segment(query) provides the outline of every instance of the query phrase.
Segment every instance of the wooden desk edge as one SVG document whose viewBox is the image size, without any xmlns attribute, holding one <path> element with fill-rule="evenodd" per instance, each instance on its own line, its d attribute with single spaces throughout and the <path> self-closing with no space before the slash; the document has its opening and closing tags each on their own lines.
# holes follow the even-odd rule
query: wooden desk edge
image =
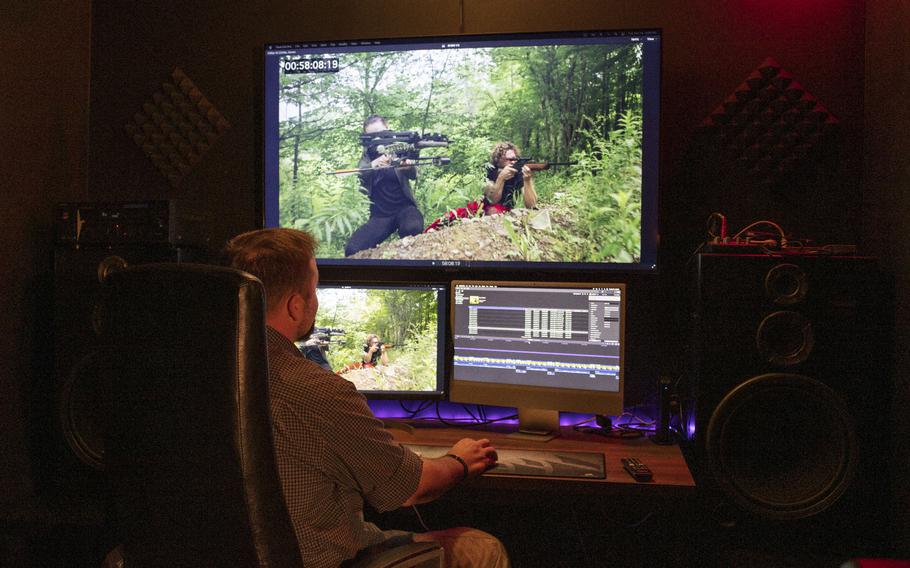
<svg viewBox="0 0 910 568">
<path fill-rule="evenodd" d="M 545 443 L 518 440 L 506 437 L 515 427 L 501 426 L 478 428 L 455 428 L 429 424 L 416 424 L 413 433 L 395 429 L 388 430 L 399 443 L 450 446 L 462 438 L 489 439 L 494 447 L 505 449 L 523 449 L 604 453 L 607 475 L 605 480 L 566 478 L 550 478 L 519 476 L 485 476 L 484 483 L 497 483 L 495 479 L 520 479 L 537 482 L 562 482 L 624 484 L 639 486 L 692 488 L 696 485 L 678 445 L 656 445 L 645 437 L 637 438 L 613 438 L 576 432 L 570 427 L 563 427 L 559 437 Z M 652 470 L 654 478 L 652 482 L 641 483 L 632 479 L 619 463 L 622 457 L 637 457 Z"/>
</svg>

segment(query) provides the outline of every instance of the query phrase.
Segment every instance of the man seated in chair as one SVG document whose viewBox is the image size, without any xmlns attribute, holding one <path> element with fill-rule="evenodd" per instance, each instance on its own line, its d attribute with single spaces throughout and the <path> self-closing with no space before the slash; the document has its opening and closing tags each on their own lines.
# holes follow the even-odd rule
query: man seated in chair
<svg viewBox="0 0 910 568">
<path fill-rule="evenodd" d="M 267 328 L 273 441 L 282 486 L 305 566 L 333 566 L 399 541 L 437 541 L 445 548 L 446 566 L 508 567 L 509 563 L 503 546 L 493 535 L 474 529 L 460 528 L 414 534 L 401 531 L 383 531 L 363 518 L 364 499 L 380 512 L 431 501 L 467 478 L 478 476 L 496 464 L 497 455 L 489 440 L 461 439 L 444 458 L 424 459 L 394 442 L 353 384 L 303 357 L 293 342 L 306 338 L 313 330 L 318 304 L 316 293 L 318 273 L 314 255 L 316 240 L 307 233 L 293 229 L 281 228 L 248 232 L 231 239 L 224 252 L 228 264 L 257 276 L 264 283 L 267 306 Z"/>
</svg>

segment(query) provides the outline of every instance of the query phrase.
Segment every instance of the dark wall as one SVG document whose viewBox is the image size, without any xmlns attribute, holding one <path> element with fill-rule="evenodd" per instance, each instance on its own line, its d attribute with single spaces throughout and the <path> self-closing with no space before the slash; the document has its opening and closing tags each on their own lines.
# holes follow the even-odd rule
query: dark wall
<svg viewBox="0 0 910 568">
<path fill-rule="evenodd" d="M 5 3 L 0 12 L 0 66 L 3 70 L 0 84 L 0 158 L 3 190 L 0 194 L 0 226 L 4 227 L 0 247 L 4 275 L 0 280 L 0 389 L 0 502 L 16 502 L 33 494 L 27 417 L 43 395 L 36 386 L 46 384 L 54 366 L 47 339 L 51 317 L 49 283 L 52 243 L 51 223 L 54 202 L 86 196 L 89 109 L 88 104 L 90 64 L 90 0 L 59 2 L 43 0 L 30 3 Z"/>
<path fill-rule="evenodd" d="M 863 112 L 863 6 L 847 1 L 760 2 L 756 0 L 641 3 L 613 1 L 523 2 L 520 12 L 490 9 L 484 1 L 451 0 L 435 2 L 403 1 L 377 3 L 325 2 L 280 2 L 268 7 L 207 1 L 183 4 L 178 11 L 149 3 L 126 9 L 106 2 L 95 6 L 93 34 L 92 115 L 89 195 L 93 198 L 123 197 L 132 198 L 179 197 L 204 204 L 214 217 L 215 241 L 256 225 L 259 196 L 261 49 L 269 41 L 572 29 L 658 27 L 664 28 L 663 120 L 663 240 L 693 245 L 712 207 L 731 211 L 731 224 L 742 226 L 764 213 L 818 239 L 834 236 L 853 242 L 857 228 L 846 213 L 860 203 L 861 147 Z M 809 187 L 815 194 L 807 216 L 793 211 L 792 202 L 775 196 L 756 200 L 765 210 L 736 211 L 742 196 L 737 187 L 724 187 L 708 201 L 694 202 L 692 190 L 674 177 L 684 164 L 694 127 L 767 56 L 773 56 L 842 120 L 843 142 L 838 148 L 837 170 L 821 179 L 834 187 Z M 175 190 L 171 187 L 126 135 L 123 127 L 177 67 L 181 67 L 233 126 Z M 805 188 L 805 179 L 793 184 Z"/>
<path fill-rule="evenodd" d="M 864 243 L 877 255 L 898 249 L 905 219 L 907 172 L 896 168 L 906 154 L 907 111 L 900 107 L 908 88 L 906 75 L 907 7 L 895 0 L 869 7 L 852 0 L 669 0 L 661 2 L 586 0 L 529 0 L 507 9 L 493 9 L 484 0 L 390 0 L 383 2 L 227 2 L 117 3 L 84 1 L 60 4 L 43 1 L 3 10 L 0 58 L 3 63 L 2 160 L 6 185 L 1 216 L 7 233 L 2 248 L 9 277 L 1 280 L 4 310 L 0 348 L 0 483 L 4 502 L 26 501 L 33 491 L 25 421 L 29 398 L 49 370 L 40 337 L 47 329 L 48 282 L 53 204 L 62 200 L 143 199 L 179 198 L 209 213 L 212 243 L 257 225 L 259 200 L 261 48 L 267 42 L 280 41 L 572 29 L 661 27 L 664 31 L 662 115 L 661 234 L 664 267 L 656 283 L 645 286 L 657 314 L 672 313 L 686 258 L 702 237 L 706 215 L 715 209 L 727 212 L 733 229 L 762 218 L 778 219 L 788 230 L 821 242 Z M 766 57 L 773 56 L 840 119 L 841 131 L 830 153 L 785 187 L 768 193 L 752 193 L 698 170 L 692 139 L 697 125 Z M 232 125 L 177 188 L 171 187 L 127 136 L 124 126 L 178 66 L 183 70 Z M 665 366 L 673 368 L 683 349 L 679 330 L 672 325 L 655 330 L 654 341 Z M 906 292 L 908 264 L 906 245 L 891 264 Z M 906 331 L 907 306 L 903 299 L 896 313 Z M 907 352 L 908 337 L 901 331 L 897 352 Z M 875 223 L 867 223 L 857 214 L 865 205 Z M 897 360 L 904 377 L 909 365 L 904 355 Z M 902 37 L 906 47 L 893 46 L 893 38 Z"/>
<path fill-rule="evenodd" d="M 910 39 L 910 5 L 899 0 L 868 3 L 866 34 L 866 126 L 864 140 L 864 201 L 863 216 L 865 220 L 864 241 L 871 252 L 881 258 L 884 266 L 894 275 L 896 296 L 895 325 L 896 329 L 894 367 L 897 389 L 893 412 L 896 428 L 894 460 L 895 473 L 896 521 L 901 556 L 910 558 L 910 414 L 906 410 L 910 404 L 910 247 L 907 240 L 910 215 L 910 148 L 907 133 L 910 128 L 910 107 L 904 102 L 910 99 Z"/>
</svg>

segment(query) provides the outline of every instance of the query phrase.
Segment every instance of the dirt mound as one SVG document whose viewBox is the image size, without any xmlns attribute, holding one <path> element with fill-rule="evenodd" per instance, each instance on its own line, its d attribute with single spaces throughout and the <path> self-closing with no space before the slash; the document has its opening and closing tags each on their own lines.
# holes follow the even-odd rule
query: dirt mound
<svg viewBox="0 0 910 568">
<path fill-rule="evenodd" d="M 458 219 L 448 226 L 431 232 L 387 242 L 355 254 L 350 258 L 377 259 L 392 259 L 401 258 L 425 260 L 502 261 L 513 260 L 534 260 L 558 262 L 566 258 L 566 242 L 558 243 L 555 234 L 572 234 L 573 218 L 568 213 L 553 206 L 546 206 L 537 210 L 515 209 L 503 214 L 487 215 Z"/>
<path fill-rule="evenodd" d="M 430 382 L 417 378 L 405 367 L 396 363 L 392 363 L 370 367 L 361 367 L 342 371 L 338 374 L 345 379 L 350 381 L 360 390 L 376 391 L 391 390 L 403 391 L 418 390 L 431 390 L 435 382 L 435 377 L 430 378 Z"/>
</svg>

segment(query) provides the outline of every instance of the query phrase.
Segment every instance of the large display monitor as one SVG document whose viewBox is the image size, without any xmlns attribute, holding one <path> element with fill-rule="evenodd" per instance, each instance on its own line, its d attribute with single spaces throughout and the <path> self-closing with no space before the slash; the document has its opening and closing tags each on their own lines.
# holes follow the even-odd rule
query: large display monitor
<svg viewBox="0 0 910 568">
<path fill-rule="evenodd" d="M 587 283 L 460 281 L 452 281 L 451 300 L 451 322 L 454 353 L 449 399 L 456 402 L 518 407 L 519 430 L 533 438 L 547 440 L 559 431 L 558 411 L 567 411 L 617 416 L 623 412 L 625 312 L 625 284 Z"/>
<path fill-rule="evenodd" d="M 658 167 L 661 37 L 658 30 L 626 30 L 272 43 L 265 48 L 263 101 L 264 133 L 264 225 L 307 229 L 319 238 L 319 265 L 434 267 L 655 270 L 658 244 Z"/>
<path fill-rule="evenodd" d="M 445 393 L 445 328 L 447 301 L 447 286 L 443 284 L 337 283 L 319 283 L 317 290 L 319 306 L 314 330 L 308 340 L 297 343 L 304 356 L 350 381 L 369 398 L 420 399 L 442 399 Z"/>
</svg>

